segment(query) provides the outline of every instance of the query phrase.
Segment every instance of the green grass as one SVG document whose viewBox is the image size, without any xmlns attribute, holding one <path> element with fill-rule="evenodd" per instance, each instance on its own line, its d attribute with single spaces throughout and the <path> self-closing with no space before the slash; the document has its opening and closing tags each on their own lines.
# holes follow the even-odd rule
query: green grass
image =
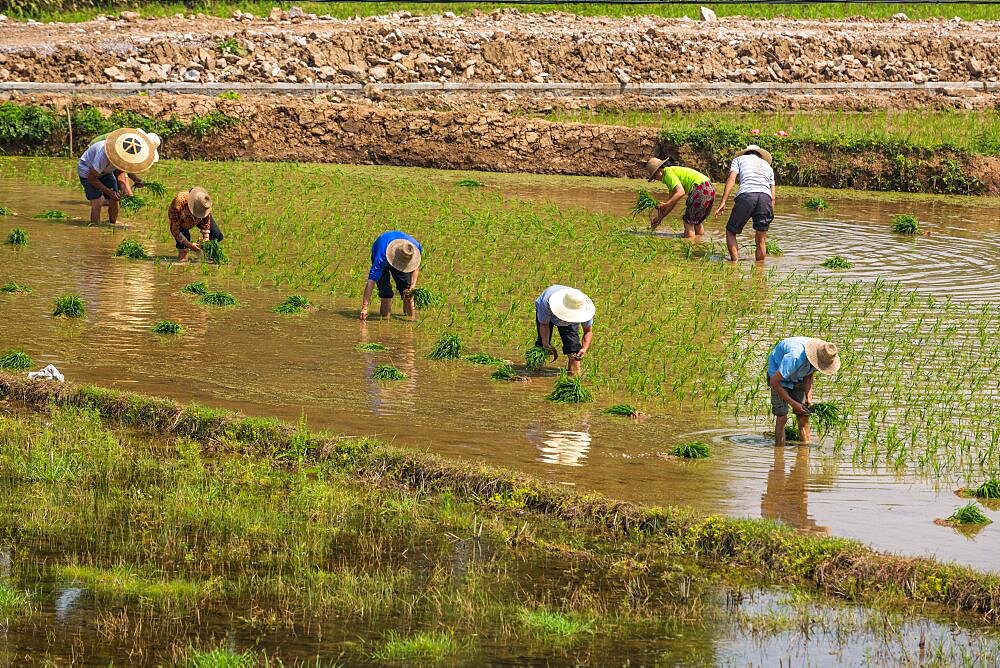
<svg viewBox="0 0 1000 668">
<path fill-rule="evenodd" d="M 462 355 L 463 347 L 458 336 L 451 333 L 446 333 L 441 335 L 434 345 L 428 356 L 430 359 L 437 360 L 459 359 Z"/>
<path fill-rule="evenodd" d="M 31 368 L 34 364 L 32 358 L 21 350 L 9 349 L 0 354 L 0 369 L 17 370 L 23 370 Z"/>
<path fill-rule="evenodd" d="M 163 608 L 186 607 L 219 593 L 219 583 L 211 580 L 202 582 L 173 578 L 159 577 L 130 566 L 122 566 L 106 569 L 75 565 L 57 566 L 54 571 L 57 577 L 69 583 L 83 585 L 98 598 L 118 602 L 136 602 Z"/>
<path fill-rule="evenodd" d="M 647 190 L 641 190 L 638 192 L 636 204 L 630 209 L 630 213 L 634 216 L 639 216 L 653 209 L 657 208 L 658 202 Z"/>
<path fill-rule="evenodd" d="M 24 294 L 31 293 L 31 288 L 16 281 L 9 281 L 9 282 L 0 287 L 0 292 L 12 294 Z"/>
<path fill-rule="evenodd" d="M 987 480 L 977 487 L 969 490 L 969 493 L 973 496 L 980 498 L 995 499 L 1000 499 L 1000 479 L 992 478 Z"/>
<path fill-rule="evenodd" d="M 204 259 L 217 264 L 227 264 L 229 260 L 227 253 L 219 242 L 214 240 L 210 240 L 201 244 Z"/>
<path fill-rule="evenodd" d="M 28 241 L 27 233 L 21 228 L 14 228 L 8 235 L 6 241 L 8 244 L 18 246 L 26 245 Z"/>
<path fill-rule="evenodd" d="M 582 618 L 578 615 L 566 614 L 545 609 L 523 609 L 518 612 L 517 619 L 520 625 L 539 637 L 556 641 L 573 639 L 594 634 L 594 621 Z"/>
<path fill-rule="evenodd" d="M 710 449 L 708 445 L 701 441 L 694 441 L 674 447 L 671 451 L 676 456 L 689 459 L 700 459 L 710 457 Z"/>
<path fill-rule="evenodd" d="M 558 403 L 584 403 L 593 401 L 593 393 L 584 386 L 579 376 L 570 376 L 563 371 L 556 380 L 553 390 L 547 397 L 548 400 Z"/>
<path fill-rule="evenodd" d="M 158 181 L 146 180 L 143 183 L 142 191 L 150 193 L 149 194 L 158 199 L 162 199 L 166 194 L 166 186 L 162 183 Z"/>
<path fill-rule="evenodd" d="M 413 289 L 412 295 L 415 307 L 420 310 L 424 310 L 436 306 L 441 306 L 446 302 L 442 296 L 427 288 L 423 287 L 418 287 Z"/>
<path fill-rule="evenodd" d="M 469 362 L 480 365 L 496 366 L 506 364 L 506 360 L 484 353 L 474 353 L 476 354 L 465 355 L 464 359 Z"/>
<path fill-rule="evenodd" d="M 920 229 L 918 220 L 915 216 L 908 214 L 899 214 L 894 217 L 891 227 L 892 232 L 899 234 L 913 235 L 919 233 Z"/>
<path fill-rule="evenodd" d="M 457 182 L 457 186 L 461 187 L 474 188 L 483 187 L 486 185 L 484 183 L 475 179 L 462 179 Z"/>
<path fill-rule="evenodd" d="M 806 200 L 803 204 L 804 208 L 812 210 L 824 210 L 829 208 L 829 204 L 821 197 L 815 196 Z"/>
<path fill-rule="evenodd" d="M 783 251 L 780 246 L 775 242 L 767 239 L 765 246 L 766 255 L 773 256 L 779 256 L 783 255 Z"/>
<path fill-rule="evenodd" d="M 238 41 L 234 38 L 225 38 L 217 43 L 216 47 L 219 52 L 223 54 L 229 54 L 237 56 L 241 56 L 245 54 L 245 50 L 240 45 Z"/>
<path fill-rule="evenodd" d="M 375 352 L 387 351 L 387 348 L 384 344 L 376 342 L 366 343 L 358 344 L 357 349 L 362 351 Z"/>
<path fill-rule="evenodd" d="M 11 208 L 1 205 L 0 206 L 0 216 L 6 216 L 11 215 L 13 214 L 13 210 Z"/>
<path fill-rule="evenodd" d="M 122 195 L 119 200 L 120 211 L 127 217 L 133 217 L 143 208 L 149 203 L 144 197 L 136 195 Z"/>
<path fill-rule="evenodd" d="M 821 266 L 825 268 L 837 270 L 844 270 L 853 268 L 853 263 L 840 256 L 834 256 L 822 262 Z"/>
<path fill-rule="evenodd" d="M 216 97 L 220 99 L 227 100 L 239 100 L 241 96 L 239 93 L 230 90 L 219 93 Z"/>
<path fill-rule="evenodd" d="M 145 249 L 137 240 L 130 238 L 122 239 L 122 241 L 115 252 L 115 257 L 127 257 L 133 259 L 147 259 L 149 256 Z"/>
<path fill-rule="evenodd" d="M 376 366 L 372 373 L 372 379 L 377 380 L 387 380 L 394 381 L 403 380 L 407 378 L 406 374 L 390 364 L 381 364 Z"/>
<path fill-rule="evenodd" d="M 0 580 L 0 625 L 6 626 L 9 621 L 30 612 L 31 608 L 31 604 L 29 596 L 24 592 L 12 586 L 6 582 Z"/>
<path fill-rule="evenodd" d="M 62 296 L 56 299 L 53 314 L 54 317 L 75 318 L 82 318 L 85 314 L 85 303 L 79 295 L 72 294 Z"/>
<path fill-rule="evenodd" d="M 947 522 L 959 525 L 983 525 L 993 523 L 982 511 L 977 504 L 973 502 L 957 508 L 953 514 L 946 519 Z"/>
<path fill-rule="evenodd" d="M 547 365 L 549 358 L 549 351 L 543 347 L 533 346 L 525 351 L 525 361 L 526 367 L 531 373 L 536 373 Z"/>
<path fill-rule="evenodd" d="M 640 412 L 638 408 L 631 404 L 623 403 L 621 404 L 615 404 L 605 409 L 602 413 L 613 415 L 627 417 L 634 417 L 638 416 Z"/>
<path fill-rule="evenodd" d="M 209 289 L 207 283 L 203 281 L 197 281 L 185 285 L 181 290 L 182 293 L 196 295 L 204 295 L 209 292 Z"/>
<path fill-rule="evenodd" d="M 60 220 L 69 218 L 68 214 L 62 211 L 58 210 L 46 210 L 36 215 L 35 218 L 42 219 L 56 219 Z"/>
<path fill-rule="evenodd" d="M 372 658 L 380 662 L 396 662 L 409 663 L 418 665 L 443 662 L 450 657 L 454 657 L 461 652 L 461 646 L 452 633 L 444 632 L 421 632 L 407 636 L 390 631 L 381 647 L 372 654 Z"/>
<path fill-rule="evenodd" d="M 209 291 L 201 295 L 198 300 L 198 303 L 209 306 L 222 307 L 234 306 L 238 304 L 236 298 L 230 293 L 223 291 Z"/>
<path fill-rule="evenodd" d="M 174 321 L 168 320 L 158 320 L 152 328 L 152 332 L 160 334 L 178 334 L 183 333 L 184 329 L 182 325 Z"/>
<path fill-rule="evenodd" d="M 275 313 L 298 314 L 306 311 L 312 307 L 310 300 L 300 295 L 290 295 L 280 304 L 272 309 Z"/>
<path fill-rule="evenodd" d="M 186 668 L 253 668 L 261 664 L 257 656 L 252 650 L 240 652 L 224 648 L 219 648 L 208 650 L 198 650 L 189 648 L 184 657 L 182 665 Z"/>
</svg>

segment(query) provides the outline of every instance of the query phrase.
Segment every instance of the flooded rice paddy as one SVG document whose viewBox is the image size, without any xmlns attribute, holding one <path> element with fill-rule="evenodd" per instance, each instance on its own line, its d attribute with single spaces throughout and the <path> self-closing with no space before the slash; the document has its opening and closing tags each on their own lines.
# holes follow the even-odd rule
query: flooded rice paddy
<svg viewBox="0 0 1000 668">
<path fill-rule="evenodd" d="M 913 555 L 931 555 L 988 570 L 999 570 L 1000 529 L 994 524 L 972 535 L 932 524 L 963 503 L 953 491 L 968 482 L 958 476 L 929 479 L 872 466 L 857 467 L 830 446 L 775 450 L 766 436 L 767 421 L 734 420 L 704 407 L 653 405 L 650 418 L 639 423 L 600 414 L 604 403 L 580 407 L 554 406 L 544 400 L 552 379 L 536 377 L 530 384 L 496 384 L 481 367 L 461 362 L 431 362 L 425 355 L 437 333 L 403 320 L 358 322 L 356 301 L 317 296 L 318 312 L 297 318 L 270 312 L 288 292 L 255 287 L 216 275 L 213 267 L 174 265 L 172 244 L 157 244 L 158 259 L 139 261 L 110 257 L 126 233 L 73 221 L 34 220 L 27 216 L 40 209 L 61 209 L 80 217 L 88 215 L 81 196 L 74 187 L 42 187 L 7 178 L 0 186 L 0 201 L 21 214 L 2 218 L 5 228 L 23 227 L 30 237 L 28 247 L 0 249 L 0 280 L 15 279 L 34 288 L 32 294 L 0 297 L 0 343 L 28 351 L 39 366 L 54 363 L 69 379 L 294 420 L 304 416 L 310 427 L 348 434 L 376 434 L 401 445 L 514 468 L 581 489 L 648 503 L 689 505 L 700 512 L 771 518 L 803 529 L 854 538 L 884 550 Z M 780 270 L 809 268 L 837 253 L 856 263 L 844 278 L 895 280 L 930 295 L 991 303 L 1000 295 L 1000 210 L 994 207 L 954 207 L 920 198 L 887 202 L 829 197 L 830 211 L 808 213 L 797 200 L 780 201 L 772 233 L 786 254 L 767 261 Z M 553 200 L 619 214 L 631 206 L 635 191 L 591 188 L 577 190 L 504 185 L 508 196 Z M 242 305 L 235 309 L 208 309 L 179 292 L 183 284 L 202 279 L 237 296 Z M 890 218 L 902 209 L 916 213 L 931 236 L 907 240 L 886 232 Z M 50 318 L 55 296 L 78 291 L 89 309 L 81 323 Z M 681 461 L 666 455 L 674 445 L 696 439 L 710 443 L 714 457 L 700 462 Z M 390 362 L 409 375 L 406 381 L 382 384 L 369 379 L 375 364 Z M 165 317 L 182 322 L 187 332 L 177 340 L 150 334 L 152 323 Z M 389 347 L 385 353 L 360 352 L 357 344 L 378 341 Z M 367 258 L 355 258 L 360 272 Z M 996 522 L 1000 513 L 985 509 Z"/>
</svg>

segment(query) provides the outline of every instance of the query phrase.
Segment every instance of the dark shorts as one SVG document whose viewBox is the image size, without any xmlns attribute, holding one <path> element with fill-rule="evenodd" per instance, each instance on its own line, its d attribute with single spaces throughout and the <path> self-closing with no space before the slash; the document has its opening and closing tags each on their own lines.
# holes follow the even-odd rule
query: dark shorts
<svg viewBox="0 0 1000 668">
<path fill-rule="evenodd" d="M 788 416 L 790 406 L 777 393 L 772 387 L 771 390 L 771 398 L 772 414 L 779 417 Z M 793 399 L 799 403 L 803 403 L 805 399 L 805 381 L 797 384 L 791 389 L 785 388 Z"/>
<path fill-rule="evenodd" d="M 540 327 L 542 324 L 536 321 L 536 347 L 544 347 L 545 343 L 551 345 L 553 330 L 558 329 L 559 334 L 562 342 L 564 355 L 574 354 L 579 352 L 582 348 L 580 334 L 583 326 L 578 324 L 562 326 L 550 326 L 549 342 L 542 342 Z"/>
<path fill-rule="evenodd" d="M 694 187 L 688 194 L 686 201 L 686 207 L 682 218 L 683 224 L 694 225 L 702 224 L 706 220 L 712 209 L 716 196 L 716 192 L 711 181 L 707 181 Z"/>
<path fill-rule="evenodd" d="M 88 181 L 87 177 L 79 176 L 80 180 L 85 192 L 86 199 L 90 201 L 98 199 L 104 196 L 103 192 L 96 188 Z M 114 173 L 100 175 L 98 179 L 104 186 L 116 192 L 119 190 L 119 183 Z"/>
<path fill-rule="evenodd" d="M 224 237 L 213 216 L 210 221 L 210 235 L 208 239 L 221 242 L 224 238 Z M 191 234 L 189 229 L 181 229 L 181 233 L 187 240 L 189 243 L 191 240 Z M 175 246 L 179 251 L 187 247 L 179 241 L 175 243 Z"/>
<path fill-rule="evenodd" d="M 377 282 L 379 298 L 388 299 L 394 296 L 390 279 L 394 280 L 397 289 L 401 294 L 406 290 L 410 288 L 412 281 L 412 272 L 402 272 L 387 264 Z"/>
<path fill-rule="evenodd" d="M 737 196 L 726 227 L 727 231 L 734 234 L 740 234 L 743 230 L 747 221 L 752 218 L 754 231 L 767 232 L 770 224 L 773 220 L 773 202 L 769 193 L 746 193 Z"/>
</svg>

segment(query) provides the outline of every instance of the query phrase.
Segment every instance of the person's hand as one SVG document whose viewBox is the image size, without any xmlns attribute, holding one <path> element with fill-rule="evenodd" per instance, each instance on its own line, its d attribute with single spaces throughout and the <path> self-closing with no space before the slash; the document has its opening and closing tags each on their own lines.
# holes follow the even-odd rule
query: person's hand
<svg viewBox="0 0 1000 668">
<path fill-rule="evenodd" d="M 134 189 L 138 189 L 142 188 L 146 186 L 146 182 L 139 180 L 134 180 L 132 185 Z"/>
<path fill-rule="evenodd" d="M 795 414 L 799 416 L 808 416 L 809 412 L 807 407 L 801 403 L 797 402 L 792 402 L 791 406 Z"/>
<path fill-rule="evenodd" d="M 202 249 L 200 245 L 196 243 L 192 243 L 190 246 L 191 251 L 192 250 L 199 251 L 199 253 Z"/>
<path fill-rule="evenodd" d="M 360 313 L 360 320 L 365 321 L 367 320 L 368 310 L 368 306 L 364 304 L 361 308 Z"/>
<path fill-rule="evenodd" d="M 811 392 L 805 396 L 805 404 L 807 407 L 811 407 L 814 402 L 812 393 Z"/>
<path fill-rule="evenodd" d="M 582 360 L 585 355 L 588 351 L 586 349 L 582 349 L 575 354 L 575 358 L 578 360 Z"/>
<path fill-rule="evenodd" d="M 726 207 L 726 202 L 722 201 L 715 211 L 714 214 L 716 216 L 720 215 L 725 209 Z"/>
<path fill-rule="evenodd" d="M 412 296 L 413 294 L 414 288 L 411 287 L 406 289 L 402 291 L 402 295 L 404 298 L 408 298 Z"/>
<path fill-rule="evenodd" d="M 106 198 L 112 201 L 120 201 L 120 194 L 116 191 L 108 189 L 105 194 Z"/>
</svg>

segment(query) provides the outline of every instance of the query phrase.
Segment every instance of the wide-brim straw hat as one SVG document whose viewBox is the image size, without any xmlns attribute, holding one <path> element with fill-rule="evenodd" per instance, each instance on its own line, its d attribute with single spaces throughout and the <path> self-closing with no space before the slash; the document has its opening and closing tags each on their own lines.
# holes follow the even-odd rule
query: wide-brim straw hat
<svg viewBox="0 0 1000 668">
<path fill-rule="evenodd" d="M 105 149 L 109 161 L 115 168 L 128 173 L 140 173 L 146 171 L 154 163 L 156 156 L 156 148 L 152 140 L 144 131 L 133 128 L 121 128 L 110 133 L 105 141 Z"/>
<path fill-rule="evenodd" d="M 669 165 L 670 160 L 668 158 L 661 160 L 654 157 L 647 160 L 646 169 L 649 182 L 653 181 L 657 172 L 660 169 Z"/>
<path fill-rule="evenodd" d="M 837 345 L 818 338 L 810 338 L 806 345 L 806 356 L 810 363 L 823 374 L 828 375 L 834 374 L 840 369 L 841 361 Z"/>
<path fill-rule="evenodd" d="M 154 146 L 154 164 L 160 160 L 160 156 L 158 150 L 161 144 L 161 140 L 157 133 L 148 132 L 147 134 L 152 142 Z"/>
<path fill-rule="evenodd" d="M 413 272 L 418 268 L 421 262 L 421 253 L 415 244 L 408 240 L 404 239 L 393 239 L 388 245 L 386 249 L 386 259 L 392 267 L 404 273 Z"/>
<path fill-rule="evenodd" d="M 763 160 L 764 160 L 770 165 L 772 162 L 772 156 L 770 152 L 766 150 L 755 144 L 751 144 L 744 150 L 744 154 L 755 152 L 759 154 Z"/>
<path fill-rule="evenodd" d="M 564 288 L 554 292 L 549 298 L 548 302 L 550 310 L 560 320 L 571 323 L 582 323 L 591 320 L 596 312 L 596 308 L 591 299 L 581 291 L 573 288 Z"/>
<path fill-rule="evenodd" d="M 193 187 L 188 193 L 187 207 L 193 216 L 198 219 L 202 219 L 210 215 L 212 208 L 212 201 L 209 195 L 205 189 L 201 187 Z"/>
</svg>

